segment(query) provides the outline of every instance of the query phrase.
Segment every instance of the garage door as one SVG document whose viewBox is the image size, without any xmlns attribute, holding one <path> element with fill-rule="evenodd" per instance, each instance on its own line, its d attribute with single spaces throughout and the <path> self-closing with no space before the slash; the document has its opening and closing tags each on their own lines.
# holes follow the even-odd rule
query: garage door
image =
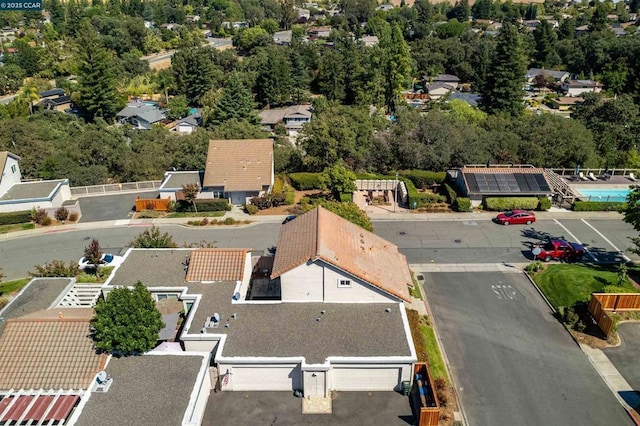
<svg viewBox="0 0 640 426">
<path fill-rule="evenodd" d="M 289 391 L 297 389 L 301 389 L 301 371 L 299 366 L 288 366 L 260 367 L 233 367 L 232 372 L 233 391 Z"/>
<path fill-rule="evenodd" d="M 363 391 L 367 390 L 376 391 L 392 391 L 400 382 L 400 368 L 334 368 L 332 371 L 332 384 L 331 389 L 339 391 Z"/>
</svg>

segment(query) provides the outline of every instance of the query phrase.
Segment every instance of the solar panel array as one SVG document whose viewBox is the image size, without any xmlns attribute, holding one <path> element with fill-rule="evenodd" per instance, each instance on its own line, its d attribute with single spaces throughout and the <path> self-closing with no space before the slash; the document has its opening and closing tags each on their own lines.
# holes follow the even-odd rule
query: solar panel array
<svg viewBox="0 0 640 426">
<path fill-rule="evenodd" d="M 552 192 L 542 173 L 504 173 L 499 174 L 479 173 L 472 173 L 466 172 L 465 175 L 468 185 L 469 193 L 548 193 Z"/>
</svg>

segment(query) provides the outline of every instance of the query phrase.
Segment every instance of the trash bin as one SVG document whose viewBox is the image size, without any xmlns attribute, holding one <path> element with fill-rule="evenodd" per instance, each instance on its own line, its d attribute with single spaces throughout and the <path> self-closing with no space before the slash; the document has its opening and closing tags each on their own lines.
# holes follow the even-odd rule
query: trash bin
<svg viewBox="0 0 640 426">
<path fill-rule="evenodd" d="M 409 381 L 402 381 L 402 389 L 403 395 L 407 396 L 410 394 L 411 386 L 411 382 Z"/>
</svg>

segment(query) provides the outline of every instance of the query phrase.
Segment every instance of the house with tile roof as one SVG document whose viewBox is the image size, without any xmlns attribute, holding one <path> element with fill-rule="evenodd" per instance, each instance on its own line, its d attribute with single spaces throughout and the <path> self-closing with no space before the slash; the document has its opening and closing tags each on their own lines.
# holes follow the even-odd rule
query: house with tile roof
<svg viewBox="0 0 640 426">
<path fill-rule="evenodd" d="M 7 151 L 2 151 L 0 154 L 0 169 L 2 173 L 0 176 L 0 212 L 23 211 L 31 210 L 32 208 L 55 209 L 61 206 L 71 198 L 71 194 L 68 179 L 21 182 L 22 177 L 19 166 L 20 157 Z"/>
<path fill-rule="evenodd" d="M 238 140 L 210 140 L 202 185 L 202 191 L 198 198 L 227 198 L 231 204 L 240 205 L 247 203 L 250 198 L 260 196 L 271 191 L 274 181 L 273 142 L 272 139 L 242 139 Z"/>
</svg>

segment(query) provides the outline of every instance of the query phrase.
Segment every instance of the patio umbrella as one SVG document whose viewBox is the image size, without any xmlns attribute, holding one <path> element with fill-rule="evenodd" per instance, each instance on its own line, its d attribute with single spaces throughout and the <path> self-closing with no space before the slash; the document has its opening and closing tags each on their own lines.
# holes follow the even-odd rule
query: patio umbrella
<svg viewBox="0 0 640 426">
<path fill-rule="evenodd" d="M 580 165 L 578 164 L 575 169 L 575 170 L 574 174 L 577 175 L 579 175 L 580 171 Z"/>
</svg>

